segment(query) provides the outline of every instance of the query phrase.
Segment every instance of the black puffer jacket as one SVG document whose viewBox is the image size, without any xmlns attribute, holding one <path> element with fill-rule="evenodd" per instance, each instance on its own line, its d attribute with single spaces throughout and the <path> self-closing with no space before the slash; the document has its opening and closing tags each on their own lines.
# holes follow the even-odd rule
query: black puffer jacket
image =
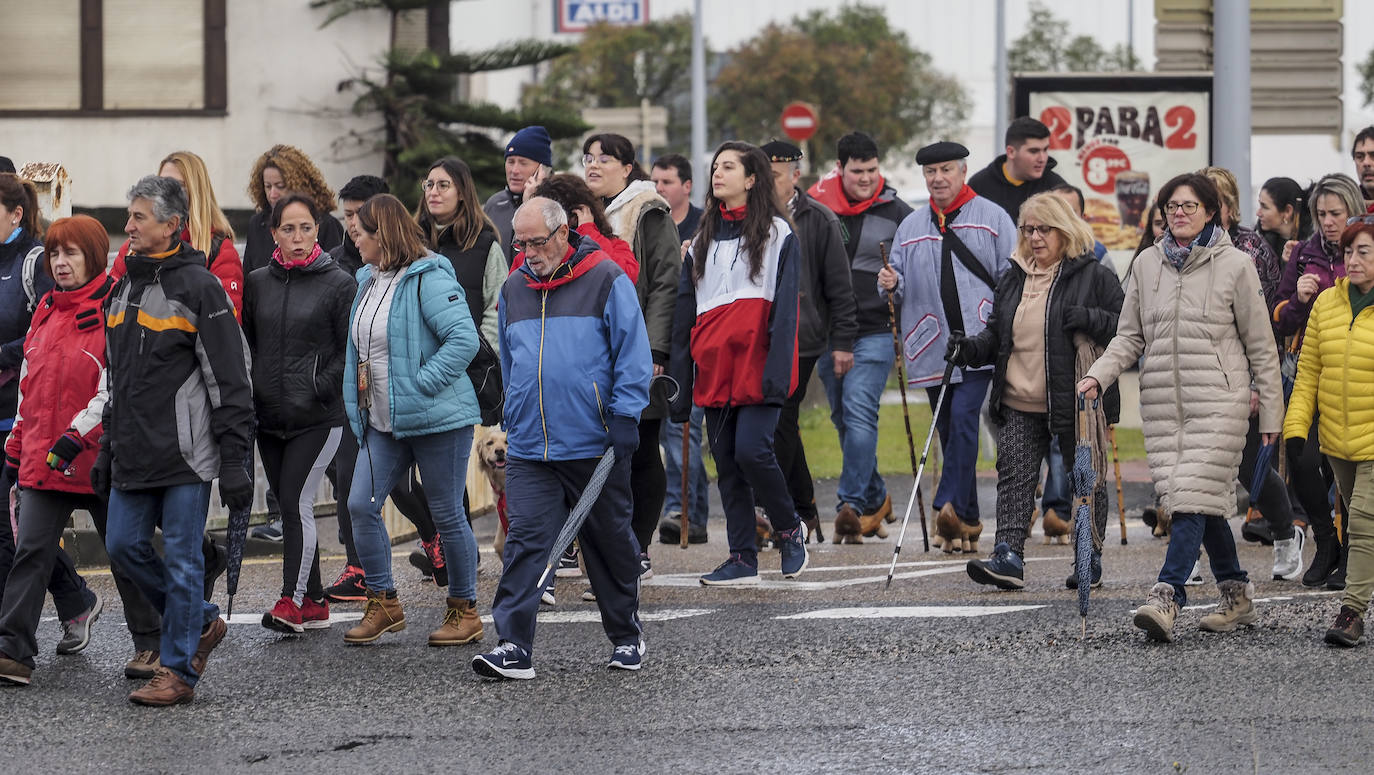
<svg viewBox="0 0 1374 775">
<path fill-rule="evenodd" d="M 1050 408 L 1050 431 L 1056 434 L 1074 433 L 1076 424 L 1074 332 L 1065 330 L 1064 311 L 1071 306 L 1085 307 L 1089 312 L 1090 330 L 1085 332 L 1104 348 L 1116 334 L 1118 316 L 1125 298 L 1117 277 L 1090 253 L 1062 261 L 1050 289 L 1046 312 L 1046 350 L 1047 390 Z M 971 366 L 977 367 L 996 362 L 989 400 L 992 417 L 1000 422 L 1007 361 L 1011 353 L 1013 321 L 1022 296 L 1026 272 L 1014 259 L 1002 276 L 995 292 L 993 309 L 986 328 L 976 336 L 965 341 L 964 347 L 971 348 Z M 1114 383 L 1104 396 L 1104 410 L 1109 424 L 1119 422 L 1120 398 Z"/>
<path fill-rule="evenodd" d="M 272 263 L 271 256 L 276 247 L 271 235 L 270 212 L 260 211 L 251 216 L 242 255 L 243 271 L 245 279 L 253 272 Z M 345 238 L 344 228 L 338 219 L 326 213 L 321 216 L 318 230 L 317 243 L 327 252 L 342 244 Z"/>
<path fill-rule="evenodd" d="M 255 409 L 260 432 L 287 439 L 314 429 L 343 426 L 345 420 L 342 398 L 345 355 L 351 306 L 357 289 L 356 281 L 342 270 L 328 253 L 323 253 L 306 267 L 287 269 L 275 260 L 247 276 L 243 318 L 244 333 L 252 355 L 252 377 Z"/>
</svg>

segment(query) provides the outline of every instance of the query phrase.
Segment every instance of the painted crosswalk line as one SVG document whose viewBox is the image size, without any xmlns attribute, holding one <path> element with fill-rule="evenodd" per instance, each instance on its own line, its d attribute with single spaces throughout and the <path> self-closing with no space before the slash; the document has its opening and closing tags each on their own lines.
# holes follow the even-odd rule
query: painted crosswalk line
<svg viewBox="0 0 1374 775">
<path fill-rule="evenodd" d="M 1033 610 L 1049 607 L 1045 605 L 953 606 L 908 606 L 831 608 L 773 617 L 776 620 L 854 619 L 907 618 L 971 618 Z"/>
</svg>

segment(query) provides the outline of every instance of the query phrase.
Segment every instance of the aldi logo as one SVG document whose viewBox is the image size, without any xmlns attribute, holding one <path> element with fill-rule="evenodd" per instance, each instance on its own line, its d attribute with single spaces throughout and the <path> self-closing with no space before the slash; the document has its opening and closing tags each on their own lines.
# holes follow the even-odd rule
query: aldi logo
<svg viewBox="0 0 1374 775">
<path fill-rule="evenodd" d="M 557 0 L 555 8 L 555 33 L 577 33 L 585 31 L 592 24 L 603 22 L 615 25 L 630 26 L 642 26 L 648 22 L 649 0 Z"/>
</svg>

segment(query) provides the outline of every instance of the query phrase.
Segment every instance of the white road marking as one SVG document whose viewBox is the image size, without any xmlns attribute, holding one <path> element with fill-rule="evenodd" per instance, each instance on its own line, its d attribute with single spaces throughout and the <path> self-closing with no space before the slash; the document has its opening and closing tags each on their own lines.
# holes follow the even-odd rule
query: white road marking
<svg viewBox="0 0 1374 775">
<path fill-rule="evenodd" d="M 1048 607 L 1047 605 L 1007 605 L 1005 606 L 909 606 L 832 608 L 774 617 L 775 620 L 830 619 L 921 618 L 970 618 L 1032 610 Z"/>
<path fill-rule="evenodd" d="M 758 584 L 736 587 L 719 587 L 727 589 L 754 589 L 808 591 L 820 591 L 837 589 L 865 584 L 885 583 L 888 575 L 884 572 L 880 575 L 821 581 L 784 580 L 778 571 L 761 571 Z M 918 570 L 894 574 L 894 581 L 928 576 L 962 572 L 965 568 L 967 560 L 912 563 L 907 565 L 927 564 L 936 566 Z M 699 579 L 702 574 L 656 574 L 651 580 L 644 582 L 644 586 L 701 587 Z M 815 567 L 807 569 L 806 574 L 840 569 L 836 568 Z M 1029 558 L 1026 562 L 1063 560 L 1063 558 L 1043 557 L 1039 558 Z M 878 566 L 846 566 L 858 570 L 878 570 Z"/>
<path fill-rule="evenodd" d="M 538 623 L 545 624 L 588 623 L 599 623 L 601 619 L 599 610 L 577 610 L 559 611 L 541 610 L 537 619 Z M 707 615 L 715 613 L 717 609 L 663 609 L 655 611 L 640 611 L 641 621 L 663 621 Z M 492 624 L 492 616 L 482 616 L 483 623 Z"/>
</svg>

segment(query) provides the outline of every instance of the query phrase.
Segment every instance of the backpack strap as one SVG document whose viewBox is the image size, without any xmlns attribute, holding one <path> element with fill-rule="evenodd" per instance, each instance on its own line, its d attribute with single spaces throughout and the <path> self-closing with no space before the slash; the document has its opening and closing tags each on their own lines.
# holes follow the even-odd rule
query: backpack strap
<svg viewBox="0 0 1374 775">
<path fill-rule="evenodd" d="M 37 265 L 46 250 L 42 245 L 38 245 L 29 251 L 23 261 L 21 274 L 22 284 L 28 300 L 27 309 L 29 314 L 33 313 L 37 305 L 37 294 L 36 283 Z"/>
</svg>

